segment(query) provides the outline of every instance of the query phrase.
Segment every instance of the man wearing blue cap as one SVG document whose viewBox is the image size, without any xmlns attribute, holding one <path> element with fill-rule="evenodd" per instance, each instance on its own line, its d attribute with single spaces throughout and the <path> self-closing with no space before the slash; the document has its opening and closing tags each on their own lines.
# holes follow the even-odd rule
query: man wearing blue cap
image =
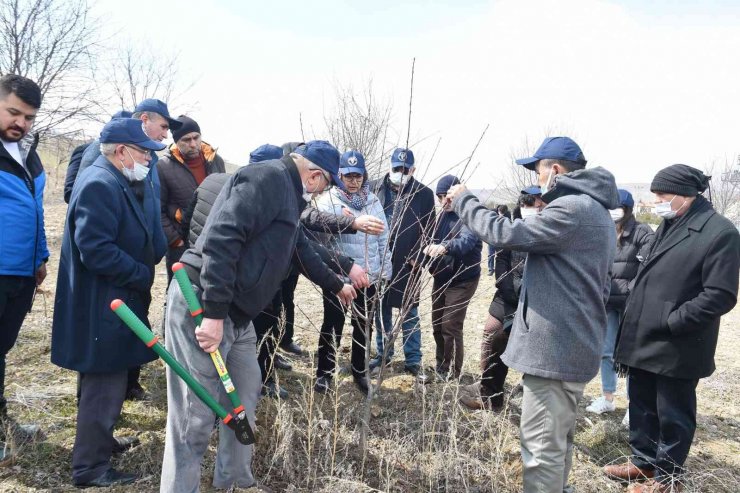
<svg viewBox="0 0 740 493">
<path fill-rule="evenodd" d="M 120 414 L 126 393 L 129 370 L 157 358 L 110 310 L 110 302 L 115 299 L 123 299 L 139 318 L 147 322 L 155 266 L 166 252 L 166 243 L 161 224 L 159 198 L 153 189 L 148 165 L 151 151 L 163 150 L 163 145 L 150 139 L 143 131 L 139 120 L 123 118 L 110 121 L 102 130 L 99 141 L 102 155 L 77 181 L 70 200 L 61 251 L 52 333 L 51 361 L 58 366 L 79 372 L 79 401 L 76 436 L 72 458 L 72 474 L 75 485 L 81 487 L 95 486 L 102 487 L 133 482 L 137 476 L 113 470 L 110 463 L 111 453 L 133 442 L 114 439 L 112 430 Z"/>
<path fill-rule="evenodd" d="M 180 128 L 182 123 L 170 117 L 167 104 L 157 99 L 145 99 L 137 105 L 132 115 L 125 111 L 121 111 L 112 116 L 114 118 L 131 116 L 132 118 L 140 120 L 143 131 L 151 140 L 161 143 L 167 137 L 169 129 L 175 130 Z M 100 141 L 96 139 L 91 143 L 82 156 L 77 174 L 77 178 L 101 156 Z M 140 400 L 144 398 L 146 394 L 139 382 L 140 368 L 132 368 L 129 375 L 129 381 L 127 391 L 127 399 Z M 152 175 L 150 181 L 158 198 L 160 195 L 160 180 L 155 168 L 159 157 L 154 151 L 150 151 L 149 168 Z"/>
<path fill-rule="evenodd" d="M 171 117 L 166 103 L 157 99 L 150 98 L 142 100 L 136 107 L 132 115 L 127 115 L 128 112 L 119 112 L 124 116 L 141 120 L 142 129 L 148 137 L 157 142 L 162 142 L 167 138 L 169 130 L 178 130 L 183 123 Z M 78 174 L 81 173 L 94 162 L 100 156 L 100 152 L 98 142 L 94 141 L 91 145 L 84 153 L 80 163 Z M 152 158 L 150 162 L 151 168 L 153 169 L 158 159 L 155 153 L 151 152 Z"/>
<path fill-rule="evenodd" d="M 200 375 L 199 382 L 212 394 L 227 399 L 209 354 L 218 349 L 224 359 L 251 423 L 254 427 L 255 408 L 262 385 L 256 350 L 256 335 L 252 321 L 270 302 L 288 273 L 299 243 L 307 241 L 299 229 L 300 212 L 312 196 L 340 183 L 338 175 L 339 152 L 326 141 L 311 141 L 280 159 L 240 168 L 225 184 L 209 212 L 204 228 L 194 243 L 181 258 L 204 310 L 204 322 L 197 328 L 177 283 L 173 280 L 169 287 L 166 319 L 167 347 L 176 359 L 193 373 Z M 197 491 L 200 484 L 200 465 L 209 443 L 215 417 L 214 413 L 168 368 L 167 373 L 168 410 L 164 456 L 160 491 Z M 221 424 L 213 484 L 217 488 L 249 488 L 256 484 L 251 468 L 253 447 L 238 443 L 233 432 Z M 345 305 L 356 296 L 351 285 L 343 285 L 335 275 L 338 289 L 334 291 Z"/>
<path fill-rule="evenodd" d="M 507 347 L 501 358 L 506 365 L 523 373 L 523 395 L 521 423 L 521 447 L 523 462 L 524 493 L 572 491 L 567 483 L 572 457 L 572 448 L 578 404 L 585 386 L 598 372 L 607 321 L 605 308 L 610 288 L 610 272 L 616 251 L 616 231 L 609 211 L 619 206 L 619 197 L 613 175 L 603 168 L 585 169 L 586 160 L 579 146 L 569 137 L 546 138 L 534 156 L 516 161 L 538 174 L 543 200 L 547 205 L 540 213 L 523 221 L 509 221 L 488 210 L 461 184 L 448 191 L 448 197 L 465 224 L 482 239 L 495 247 L 528 252 L 519 301 Z"/>
<path fill-rule="evenodd" d="M 92 140 L 76 147 L 70 156 L 65 177 L 64 190 L 64 201 L 68 204 L 70 199 L 74 183 L 80 170 L 80 167 L 85 151 L 95 142 L 98 146 L 100 141 Z M 113 114 L 111 119 L 124 118 L 130 118 L 133 114 L 128 111 L 122 110 Z"/>
<path fill-rule="evenodd" d="M 419 262 L 423 259 L 423 249 L 429 242 L 435 219 L 434 194 L 430 189 L 413 178 L 415 169 L 413 152 L 409 149 L 397 148 L 391 155 L 390 171 L 382 178 L 370 184 L 370 188 L 380 200 L 383 206 L 390 231 L 389 243 L 392 253 L 393 274 L 390 284 L 380 291 L 383 295 L 377 315 L 376 347 L 378 355 L 369 363 L 372 370 L 384 363 L 389 365 L 395 349 L 388 342 L 396 339 L 393 333 L 392 308 L 400 309 L 405 365 L 405 371 L 417 377 L 421 370 L 421 335 L 418 313 L 420 278 Z"/>
</svg>

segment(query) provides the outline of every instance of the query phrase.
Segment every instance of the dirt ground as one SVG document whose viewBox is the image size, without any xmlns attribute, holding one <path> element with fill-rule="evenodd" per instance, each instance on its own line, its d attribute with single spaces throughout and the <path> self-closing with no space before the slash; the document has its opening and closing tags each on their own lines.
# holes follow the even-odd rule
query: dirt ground
<svg viewBox="0 0 740 493">
<path fill-rule="evenodd" d="M 512 492 L 521 490 L 521 470 L 517 429 L 520 398 L 512 397 L 503 413 L 470 412 L 457 405 L 459 384 L 418 385 L 403 370 L 403 362 L 397 357 L 381 391 L 370 406 L 369 432 L 365 449 L 361 449 L 361 420 L 366 403 L 349 378 L 341 378 L 335 392 L 322 397 L 311 392 L 321 311 L 320 293 L 302 278 L 297 293 L 297 341 L 312 353 L 310 357 L 293 358 L 294 371 L 279 373 L 280 382 L 291 394 L 286 401 L 267 400 L 260 403 L 254 466 L 256 477 L 275 491 L 302 492 L 316 491 L 477 492 Z M 44 437 L 15 448 L 16 462 L 0 468 L 0 491 L 63 491 L 71 489 L 71 454 L 75 433 L 76 411 L 75 398 L 76 374 L 50 364 L 50 338 L 59 250 L 63 232 L 66 207 L 61 198 L 61 179 L 51 171 L 46 199 L 46 225 L 50 250 L 49 275 L 8 359 L 7 392 L 10 414 L 17 422 L 40 424 Z M 740 492 L 740 368 L 739 309 L 724 317 L 716 359 L 717 371 L 698 385 L 699 412 L 697 433 L 687 466 L 686 492 Z M 142 444 L 113 460 L 115 467 L 139 473 L 144 478 L 134 485 L 114 491 L 158 492 L 166 415 L 165 377 L 161 361 L 146 366 L 142 379 L 150 397 L 145 402 L 126 402 L 116 434 L 140 436 Z M 579 492 L 624 491 L 624 487 L 604 479 L 599 468 L 628 454 L 627 433 L 620 425 L 626 404 L 623 379 L 620 384 L 617 412 L 603 416 L 579 414 L 572 482 Z M 465 334 L 466 360 L 463 384 L 475 381 L 482 329 L 493 290 L 493 279 L 484 275 L 467 315 Z M 420 311 L 425 365 L 433 362 L 434 344 L 431 332 L 429 302 L 423 303 Z M 151 315 L 155 330 L 159 330 L 166 276 L 162 265 L 157 271 Z M 210 491 L 217 436 L 216 432 L 202 467 L 202 491 Z M 589 384 L 580 411 L 601 391 L 598 378 Z M 343 365 L 349 361 L 347 328 L 340 353 Z M 511 371 L 508 380 L 512 388 L 521 376 Z"/>
</svg>

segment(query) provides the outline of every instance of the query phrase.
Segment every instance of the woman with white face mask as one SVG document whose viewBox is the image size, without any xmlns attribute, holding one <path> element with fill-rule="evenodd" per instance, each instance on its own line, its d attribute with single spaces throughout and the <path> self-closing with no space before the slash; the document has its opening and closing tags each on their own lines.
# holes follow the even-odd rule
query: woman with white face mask
<svg viewBox="0 0 740 493">
<path fill-rule="evenodd" d="M 617 375 L 615 370 L 613 357 L 619 325 L 628 293 L 628 286 L 637 273 L 640 262 L 637 257 L 641 250 L 653 240 L 654 236 L 652 229 L 648 225 L 637 222 L 633 214 L 634 200 L 630 192 L 619 188 L 620 207 L 610 211 L 617 230 L 617 248 L 612 271 L 611 291 L 607 305 L 607 330 L 603 348 L 600 372 L 602 384 L 602 396 L 594 400 L 585 410 L 598 414 L 615 411 L 614 395 L 617 389 Z M 628 412 L 622 422 L 626 425 L 629 419 Z"/>
</svg>

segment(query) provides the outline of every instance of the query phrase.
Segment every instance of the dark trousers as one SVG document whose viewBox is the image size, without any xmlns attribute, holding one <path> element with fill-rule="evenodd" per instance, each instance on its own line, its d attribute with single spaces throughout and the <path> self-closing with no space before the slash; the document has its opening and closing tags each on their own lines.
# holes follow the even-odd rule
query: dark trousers
<svg viewBox="0 0 740 493">
<path fill-rule="evenodd" d="M 0 276 L 0 413 L 6 408 L 6 401 L 4 395 L 6 360 L 6 356 L 15 343 L 24 319 L 31 308 L 36 284 L 34 277 L 9 276 Z"/>
<path fill-rule="evenodd" d="M 324 318 L 319 339 L 317 376 L 332 376 L 336 367 L 336 350 L 340 344 L 345 318 L 345 308 L 334 294 L 323 291 Z M 351 355 L 352 374 L 356 377 L 362 377 L 366 375 L 366 345 L 372 330 L 372 322 L 376 299 L 375 295 L 376 291 L 375 285 L 365 289 L 357 291 L 357 296 L 352 305 L 351 322 L 353 329 Z"/>
<path fill-rule="evenodd" d="M 269 306 L 264 309 L 253 321 L 256 335 L 257 353 L 257 358 L 261 373 L 263 383 L 272 380 L 274 371 L 273 362 L 277 348 L 278 330 L 279 326 L 281 291 L 278 291 Z"/>
<path fill-rule="evenodd" d="M 168 279 L 167 286 L 169 286 L 173 277 L 172 266 L 179 261 L 181 257 L 186 250 L 186 248 L 184 245 L 180 247 L 168 247 L 166 254 L 166 267 Z"/>
<path fill-rule="evenodd" d="M 488 245 L 488 253 L 487 264 L 489 276 L 493 273 L 494 273 L 495 267 L 495 254 L 496 250 L 494 246 Z"/>
<path fill-rule="evenodd" d="M 509 332 L 504 330 L 502 321 L 493 316 L 489 315 L 485 325 L 481 347 L 481 355 L 480 368 L 482 373 L 480 394 L 483 399 L 487 399 L 492 407 L 502 407 L 504 403 L 504 385 L 509 369 L 500 358 L 507 346 L 509 338 Z"/>
<path fill-rule="evenodd" d="M 681 474 L 692 443 L 696 427 L 696 393 L 697 379 L 682 379 L 665 376 L 630 367 L 628 381 L 630 428 L 629 436 L 633 457 L 633 462 L 636 466 L 644 469 L 655 470 L 657 475 L 668 481 L 671 476 Z"/>
<path fill-rule="evenodd" d="M 82 373 L 79 378 L 80 388 L 80 397 L 77 418 L 77 429 L 72 456 L 72 476 L 75 484 L 88 482 L 98 477 L 111 468 L 110 461 L 114 444 L 113 431 L 114 426 L 120 415 L 126 393 L 127 371 L 113 373 Z"/>
<path fill-rule="evenodd" d="M 452 366 L 454 376 L 459 376 L 462 370 L 464 356 L 463 335 L 464 322 L 469 303 L 478 286 L 479 277 L 455 283 L 446 287 L 435 280 L 433 285 L 432 304 L 432 319 L 433 333 L 436 345 L 436 360 L 438 372 L 447 373 Z"/>
<path fill-rule="evenodd" d="M 295 314 L 294 294 L 297 286 L 299 275 L 295 274 L 290 276 L 284 280 L 281 287 L 282 303 L 281 303 L 285 313 L 285 324 L 284 331 L 280 340 L 280 346 L 286 346 L 293 343 Z"/>
</svg>

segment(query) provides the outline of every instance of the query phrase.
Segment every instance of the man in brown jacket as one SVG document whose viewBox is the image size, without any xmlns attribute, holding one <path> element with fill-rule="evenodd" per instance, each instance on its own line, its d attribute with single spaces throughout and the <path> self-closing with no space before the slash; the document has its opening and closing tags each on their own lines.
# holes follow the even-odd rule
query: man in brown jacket
<svg viewBox="0 0 740 493">
<path fill-rule="evenodd" d="M 173 132 L 174 143 L 157 163 L 157 169 L 161 185 L 161 220 L 168 244 L 166 260 L 168 279 L 168 284 L 172 277 L 171 266 L 178 261 L 186 249 L 185 240 L 187 233 L 183 234 L 181 226 L 182 214 L 189 204 L 196 189 L 209 174 L 226 172 L 223 159 L 216 153 L 216 149 L 202 140 L 200 127 L 196 121 L 182 114 L 177 120 L 183 125 Z"/>
</svg>

